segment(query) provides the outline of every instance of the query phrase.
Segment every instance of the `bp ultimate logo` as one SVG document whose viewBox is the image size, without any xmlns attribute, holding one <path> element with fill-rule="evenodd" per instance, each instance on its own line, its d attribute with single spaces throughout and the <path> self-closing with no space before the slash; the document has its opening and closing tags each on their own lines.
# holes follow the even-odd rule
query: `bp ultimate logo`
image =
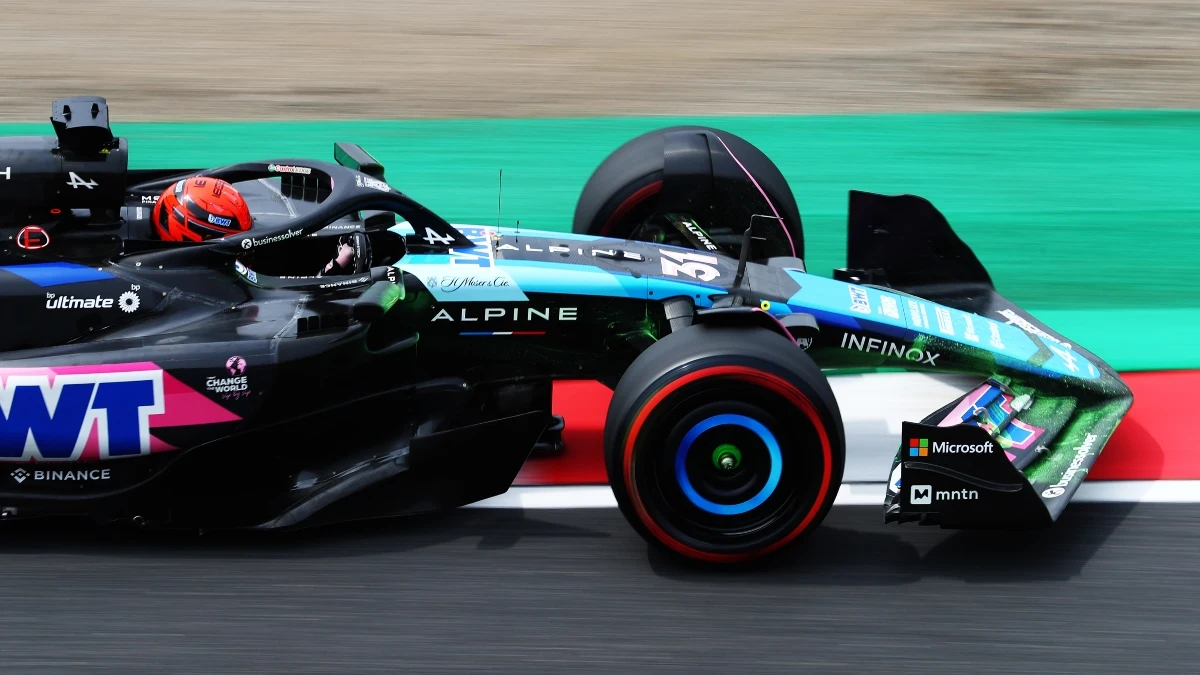
<svg viewBox="0 0 1200 675">
<path fill-rule="evenodd" d="M 92 447 L 102 459 L 145 455 L 151 452 L 150 416 L 166 412 L 162 369 L 115 372 L 74 372 L 62 373 L 38 369 L 6 369 L 0 373 L 0 461 L 78 461 L 87 447 Z"/>
</svg>

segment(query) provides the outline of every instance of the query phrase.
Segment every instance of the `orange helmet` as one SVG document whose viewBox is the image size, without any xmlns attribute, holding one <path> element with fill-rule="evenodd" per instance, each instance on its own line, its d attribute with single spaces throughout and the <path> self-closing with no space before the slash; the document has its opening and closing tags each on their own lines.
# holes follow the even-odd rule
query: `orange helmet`
<svg viewBox="0 0 1200 675">
<path fill-rule="evenodd" d="M 154 207 L 152 218 L 156 232 L 161 239 L 171 241 L 201 241 L 247 231 L 251 228 L 251 215 L 245 200 L 227 181 L 200 176 L 179 181 L 164 191 Z"/>
</svg>

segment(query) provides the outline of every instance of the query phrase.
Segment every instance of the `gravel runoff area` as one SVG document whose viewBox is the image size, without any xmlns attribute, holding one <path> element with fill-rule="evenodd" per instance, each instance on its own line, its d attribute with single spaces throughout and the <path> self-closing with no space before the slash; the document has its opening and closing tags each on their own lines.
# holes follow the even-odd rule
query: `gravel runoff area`
<svg viewBox="0 0 1200 675">
<path fill-rule="evenodd" d="M 115 120 L 188 120 L 592 116 L 670 114 L 760 114 L 1116 108 L 1200 108 L 1200 4 L 1191 0 L 866 0 L 658 0 L 357 0 L 353 2 L 213 0 L 197 5 L 146 0 L 0 0 L 0 121 L 44 121 L 54 97 L 91 92 L 109 97 Z"/>
</svg>

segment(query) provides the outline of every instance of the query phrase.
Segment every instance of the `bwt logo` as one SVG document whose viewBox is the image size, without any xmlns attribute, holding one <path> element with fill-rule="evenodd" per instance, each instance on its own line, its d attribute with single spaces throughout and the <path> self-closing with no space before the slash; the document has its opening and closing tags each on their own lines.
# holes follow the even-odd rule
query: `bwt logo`
<svg viewBox="0 0 1200 675">
<path fill-rule="evenodd" d="M 161 369 L 144 371 L 56 375 L 52 383 L 47 375 L 10 375 L 0 387 L 0 461 L 77 461 L 95 427 L 101 459 L 143 455 L 150 453 L 149 416 L 166 412 Z"/>
</svg>

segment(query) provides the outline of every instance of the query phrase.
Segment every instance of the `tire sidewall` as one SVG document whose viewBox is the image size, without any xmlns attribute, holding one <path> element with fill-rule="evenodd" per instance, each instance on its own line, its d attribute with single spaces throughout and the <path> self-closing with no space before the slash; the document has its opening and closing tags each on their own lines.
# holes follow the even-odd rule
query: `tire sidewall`
<svg viewBox="0 0 1200 675">
<path fill-rule="evenodd" d="M 605 426 L 605 459 L 609 480 L 622 513 L 644 538 L 676 553 L 708 562 L 733 563 L 762 557 L 802 538 L 824 519 L 835 497 L 844 469 L 844 435 L 837 403 L 826 379 L 811 358 L 787 338 L 764 328 L 738 328 L 697 325 L 663 339 L 644 352 L 629 368 L 614 392 Z M 681 378 L 694 378 L 704 371 L 718 377 L 721 368 L 734 368 L 743 373 L 759 373 L 762 377 L 791 387 L 807 404 L 797 404 L 797 414 L 804 414 L 827 438 L 827 459 L 821 462 L 824 476 L 814 501 L 808 502 L 787 517 L 790 522 L 803 524 L 786 530 L 789 534 L 780 541 L 746 553 L 714 553 L 702 551 L 676 539 L 676 545 L 664 540 L 664 531 L 653 522 L 626 474 L 627 448 L 632 425 L 651 403 L 656 396 Z"/>
</svg>

